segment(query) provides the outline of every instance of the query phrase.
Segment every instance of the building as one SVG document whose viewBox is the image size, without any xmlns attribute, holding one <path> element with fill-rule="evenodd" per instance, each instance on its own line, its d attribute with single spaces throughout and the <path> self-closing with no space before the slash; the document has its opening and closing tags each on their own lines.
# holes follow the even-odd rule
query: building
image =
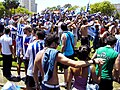
<svg viewBox="0 0 120 90">
<path fill-rule="evenodd" d="M 120 14 L 120 3 L 118 4 L 114 4 L 115 7 Z"/>
<path fill-rule="evenodd" d="M 35 0 L 18 0 L 20 1 L 20 5 L 26 8 L 31 12 L 37 12 L 37 3 L 36 5 Z"/>
</svg>

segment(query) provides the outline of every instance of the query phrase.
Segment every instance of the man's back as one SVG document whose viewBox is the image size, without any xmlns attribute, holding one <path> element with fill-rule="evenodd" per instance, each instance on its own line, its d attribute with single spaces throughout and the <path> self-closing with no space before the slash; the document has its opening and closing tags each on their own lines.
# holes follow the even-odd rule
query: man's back
<svg viewBox="0 0 120 90">
<path fill-rule="evenodd" d="M 2 54 L 4 54 L 8 55 L 12 54 L 10 50 L 10 47 L 8 46 L 12 45 L 12 39 L 13 38 L 9 37 L 9 35 L 5 34 L 2 36 L 1 35 L 0 42 L 2 46 Z"/>
<path fill-rule="evenodd" d="M 110 79 L 111 81 L 112 77 L 112 74 L 113 66 L 118 55 L 119 54 L 115 51 L 114 50 L 114 49 L 107 45 L 107 46 L 99 48 L 96 52 L 97 52 L 97 58 L 104 58 L 105 59 L 105 63 L 103 64 L 102 69 L 101 77 L 103 78 Z M 99 68 L 97 64 L 97 68 L 96 66 L 97 70 L 96 72 L 98 73 L 98 68 Z"/>
<path fill-rule="evenodd" d="M 81 35 L 84 37 L 88 37 L 88 28 L 84 25 L 82 25 L 81 28 Z"/>
<path fill-rule="evenodd" d="M 42 75 L 43 80 L 44 82 L 45 76 L 45 75 L 47 72 L 45 71 L 49 68 L 47 66 L 49 65 L 45 66 L 47 65 L 43 65 L 43 63 L 45 60 L 47 58 L 44 58 L 48 56 L 45 54 L 45 53 L 48 48 L 46 48 L 37 53 L 36 58 L 37 56 L 37 58 L 34 63 L 38 66 L 39 66 L 40 71 Z M 47 81 L 45 79 L 46 83 L 47 83 L 51 85 L 56 85 L 60 82 L 58 82 L 57 67 L 57 62 L 56 57 L 54 61 L 56 62 L 52 65 L 54 65 L 53 68 L 54 66 L 53 71 L 51 78 Z M 49 57 L 48 57 L 49 59 L 49 63 L 51 58 Z M 53 55 L 50 53 L 52 51 L 48 52 L 51 54 L 48 55 Z M 44 69 L 47 68 L 46 70 Z M 50 49 L 50 48 L 49 47 L 49 49 Z M 39 59 L 38 60 L 38 58 L 39 58 Z M 46 63 L 44 63 L 44 64 L 45 64 Z M 44 67 L 44 68 L 43 69 L 43 67 Z"/>
</svg>

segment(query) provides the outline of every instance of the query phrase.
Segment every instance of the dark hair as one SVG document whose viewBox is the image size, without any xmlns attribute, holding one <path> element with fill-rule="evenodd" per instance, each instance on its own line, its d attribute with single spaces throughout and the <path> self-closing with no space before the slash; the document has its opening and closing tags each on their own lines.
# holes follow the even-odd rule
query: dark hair
<svg viewBox="0 0 120 90">
<path fill-rule="evenodd" d="M 68 30 L 67 25 L 66 23 L 62 23 L 61 25 L 61 29 L 64 31 L 67 31 Z"/>
<path fill-rule="evenodd" d="M 6 27 L 5 28 L 5 34 L 9 34 L 10 32 L 10 28 Z"/>
<path fill-rule="evenodd" d="M 85 24 L 87 21 L 88 20 L 84 18 L 82 22 L 83 22 L 84 26 Z"/>
<path fill-rule="evenodd" d="M 45 40 L 45 46 L 49 46 L 54 42 L 58 42 L 59 40 L 59 38 L 56 33 L 52 33 L 54 34 L 50 34 L 46 35 Z"/>
<path fill-rule="evenodd" d="M 91 48 L 87 45 L 83 45 L 79 47 L 78 54 L 77 55 L 78 59 L 83 60 L 87 60 L 91 57 L 89 57 L 89 54 L 91 50 Z"/>
<path fill-rule="evenodd" d="M 107 44 L 110 45 L 114 45 L 115 44 L 117 40 L 115 36 L 109 35 L 111 36 L 108 36 L 106 40 L 107 40 Z"/>
<path fill-rule="evenodd" d="M 38 30 L 40 31 L 36 31 L 36 35 L 38 36 L 38 39 L 44 39 L 45 37 L 45 31 L 43 30 Z"/>
</svg>

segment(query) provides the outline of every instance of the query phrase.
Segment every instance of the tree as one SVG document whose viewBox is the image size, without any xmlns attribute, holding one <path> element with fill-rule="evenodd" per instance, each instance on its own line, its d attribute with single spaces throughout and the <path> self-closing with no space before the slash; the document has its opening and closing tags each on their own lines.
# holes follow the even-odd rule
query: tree
<svg viewBox="0 0 120 90">
<path fill-rule="evenodd" d="M 70 4 L 66 4 L 62 7 L 67 8 L 69 8 L 73 6 Z"/>
<path fill-rule="evenodd" d="M 4 0 L 3 2 L 3 6 L 4 6 L 7 11 L 8 9 L 8 11 L 11 16 L 11 13 L 10 13 L 12 9 L 16 9 L 19 5 L 19 1 L 17 0 Z"/>
<path fill-rule="evenodd" d="M 17 7 L 19 8 L 15 9 L 16 13 L 21 14 L 32 14 L 32 12 L 29 12 L 29 10 L 25 8 L 21 7 Z"/>
<path fill-rule="evenodd" d="M 5 15 L 5 8 L 2 3 L 1 1 L 0 4 L 0 17 L 4 17 Z"/>
<path fill-rule="evenodd" d="M 67 9 L 71 11 L 71 10 L 75 10 L 80 7 L 76 5 L 74 6 L 73 6 Z"/>
<path fill-rule="evenodd" d="M 114 12 L 115 8 L 113 4 L 112 4 L 108 1 L 104 1 L 100 3 L 97 3 L 90 5 L 91 11 L 89 12 L 94 13 L 101 12 L 102 14 L 111 16 Z"/>
<path fill-rule="evenodd" d="M 120 19 L 120 13 L 117 11 L 115 15 L 116 20 L 117 19 Z"/>
</svg>

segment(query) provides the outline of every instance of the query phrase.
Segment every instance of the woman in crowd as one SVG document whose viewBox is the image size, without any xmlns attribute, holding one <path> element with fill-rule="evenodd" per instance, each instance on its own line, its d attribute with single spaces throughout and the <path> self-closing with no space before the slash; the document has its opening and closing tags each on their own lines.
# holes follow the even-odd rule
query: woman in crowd
<svg viewBox="0 0 120 90">
<path fill-rule="evenodd" d="M 86 90 L 87 81 L 88 77 L 88 70 L 90 70 L 92 82 L 96 83 L 100 83 L 99 82 L 101 78 L 101 65 L 102 67 L 101 63 L 99 66 L 100 70 L 99 68 L 99 72 L 98 77 L 95 72 L 95 67 L 93 65 L 85 67 L 78 68 L 70 67 L 69 66 L 68 73 L 67 83 L 68 81 L 67 86 L 67 90 L 70 90 L 72 85 L 71 84 L 72 79 L 74 76 L 74 80 L 72 90 Z M 91 50 L 89 46 L 85 45 L 83 47 L 82 45 L 79 49 L 78 53 L 78 57 L 81 61 L 82 60 L 86 61 L 90 59 L 89 56 L 89 54 Z"/>
</svg>

